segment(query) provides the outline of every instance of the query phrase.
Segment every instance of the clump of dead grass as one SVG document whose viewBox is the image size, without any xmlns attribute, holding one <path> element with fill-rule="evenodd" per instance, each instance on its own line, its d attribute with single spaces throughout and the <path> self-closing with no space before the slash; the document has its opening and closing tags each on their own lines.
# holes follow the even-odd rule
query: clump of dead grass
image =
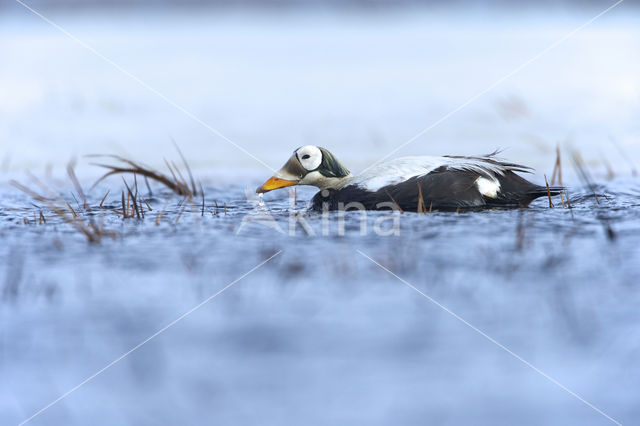
<svg viewBox="0 0 640 426">
<path fill-rule="evenodd" d="M 107 172 L 96 181 L 86 193 L 75 173 L 75 159 L 67 165 L 67 175 L 75 191 L 70 192 L 73 198 L 75 209 L 70 202 L 64 199 L 35 177 L 30 176 L 37 190 L 14 180 L 10 181 L 12 185 L 29 196 L 37 203 L 44 205 L 52 213 L 58 216 L 87 238 L 90 243 L 98 243 L 106 236 L 113 237 L 117 235 L 101 226 L 104 215 L 100 216 L 100 224 L 96 224 L 94 217 L 94 210 L 110 211 L 119 215 L 124 219 L 144 220 L 146 215 L 154 209 L 139 189 L 138 182 L 140 177 L 145 181 L 148 197 L 154 197 L 148 180 L 160 183 L 182 198 L 178 205 L 180 209 L 174 222 L 179 221 L 188 206 L 192 206 L 191 211 L 203 216 L 206 208 L 204 189 L 199 181 L 197 185 L 187 161 L 177 145 L 175 145 L 183 164 L 182 171 L 175 162 L 164 160 L 169 173 L 163 173 L 146 166 L 140 162 L 116 155 L 91 155 L 87 157 L 110 160 L 92 164 L 105 168 Z M 87 200 L 87 193 L 91 191 L 101 182 L 114 175 L 120 175 L 124 186 L 114 204 L 112 189 L 107 190 L 98 205 L 92 207 Z M 47 221 L 39 205 L 34 204 L 33 222 L 25 216 L 24 220 L 25 224 L 37 223 L 46 225 Z M 164 206 L 155 216 L 155 222 L 157 226 L 165 215 L 171 196 L 165 200 Z M 218 205 L 216 200 L 214 216 L 218 214 Z M 224 211 L 226 215 L 227 206 L 225 202 Z M 107 200 L 111 193 L 112 200 Z M 196 196 L 202 199 L 196 201 Z"/>
<path fill-rule="evenodd" d="M 91 218 L 87 221 L 77 212 L 73 208 L 69 202 L 63 199 L 38 179 L 31 175 L 32 179 L 41 192 L 33 189 L 14 180 L 9 181 L 11 185 L 28 195 L 35 201 L 44 205 L 52 212 L 74 228 L 77 231 L 85 236 L 90 243 L 99 243 L 103 238 L 108 237 L 114 238 L 117 235 L 113 232 L 105 229 L 101 221 L 98 223 Z M 91 208 L 87 205 L 85 196 L 77 180 L 73 171 L 73 163 L 70 163 L 68 170 L 69 177 L 78 191 L 80 197 L 84 200 L 82 208 L 87 212 L 91 212 Z M 36 207 L 39 211 L 39 224 L 46 224 L 47 221 L 40 207 L 36 205 Z M 36 219 L 34 211 L 34 223 Z"/>
<path fill-rule="evenodd" d="M 124 175 L 142 176 L 146 179 L 150 179 L 162 184 L 177 194 L 191 199 L 200 195 L 189 166 L 181 152 L 178 150 L 182 159 L 188 180 L 184 176 L 182 172 L 175 162 L 171 162 L 164 160 L 170 174 L 165 174 L 142 164 L 136 161 L 116 155 L 91 155 L 90 158 L 99 158 L 115 160 L 116 164 L 102 163 L 91 163 L 98 166 L 109 170 L 92 185 L 92 189 L 99 183 L 111 176 L 119 174 Z M 150 189 L 147 182 L 149 192 Z"/>
</svg>

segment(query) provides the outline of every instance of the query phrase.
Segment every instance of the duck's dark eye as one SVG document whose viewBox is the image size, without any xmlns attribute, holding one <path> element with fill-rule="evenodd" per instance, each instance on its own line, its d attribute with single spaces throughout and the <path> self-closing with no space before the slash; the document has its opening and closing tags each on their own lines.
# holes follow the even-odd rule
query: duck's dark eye
<svg viewBox="0 0 640 426">
<path fill-rule="evenodd" d="M 302 159 L 309 159 L 310 157 L 310 155 L 308 154 L 306 154 L 302 156 Z"/>
</svg>

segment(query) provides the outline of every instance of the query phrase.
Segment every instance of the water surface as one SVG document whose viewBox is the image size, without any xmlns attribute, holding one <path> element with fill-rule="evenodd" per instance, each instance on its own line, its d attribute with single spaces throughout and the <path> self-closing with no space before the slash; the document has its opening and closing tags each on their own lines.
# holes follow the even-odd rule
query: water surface
<svg viewBox="0 0 640 426">
<path fill-rule="evenodd" d="M 224 424 L 293 423 L 424 424 L 425 420 L 446 424 L 474 423 L 567 424 L 607 424 L 607 420 L 363 256 L 371 258 L 624 424 L 638 415 L 638 302 L 640 214 L 640 187 L 634 179 L 620 179 L 598 185 L 598 203 L 590 190 L 571 189 L 571 210 L 539 199 L 527 210 L 399 215 L 399 236 L 361 235 L 360 212 L 346 213 L 344 235 L 339 235 L 337 213 L 331 216 L 328 236 L 322 236 L 322 218 L 314 213 L 303 217 L 317 235 L 311 237 L 299 226 L 289 235 L 289 200 L 285 191 L 266 195 L 266 205 L 285 234 L 252 220 L 239 229 L 245 215 L 257 213 L 241 187 L 206 186 L 204 216 L 199 203 L 182 210 L 179 197 L 172 197 L 158 226 L 154 222 L 168 195 L 157 188 L 153 196 L 146 195 L 153 209 L 144 220 L 125 219 L 110 210 L 119 208 L 120 196 L 110 195 L 103 209 L 93 209 L 93 219 L 118 235 L 93 244 L 42 206 L 37 210 L 21 192 L 3 186 L 0 223 L 2 271 L 1 402 L 2 423 L 18 423 L 281 249 L 281 254 L 33 420 L 33 424 L 196 423 L 211 417 Z M 89 197 L 89 205 L 97 206 L 109 186 L 117 194 L 117 182 L 97 187 Z M 376 211 L 367 217 L 368 230 L 385 213 Z M 42 210 L 48 223 L 36 224 L 32 212 Z M 78 214 L 89 217 L 81 206 L 75 205 Z M 611 239 L 604 222 L 615 232 Z M 73 189 L 63 186 L 61 196 Z"/>
</svg>

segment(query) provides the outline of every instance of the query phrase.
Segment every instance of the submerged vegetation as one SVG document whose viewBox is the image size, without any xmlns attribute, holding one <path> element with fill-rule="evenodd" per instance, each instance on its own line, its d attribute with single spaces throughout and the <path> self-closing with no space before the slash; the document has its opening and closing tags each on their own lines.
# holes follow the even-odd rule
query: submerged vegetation
<svg viewBox="0 0 640 426">
<path fill-rule="evenodd" d="M 31 187 L 14 180 L 9 181 L 11 185 L 31 197 L 33 201 L 40 204 L 33 204 L 35 208 L 33 222 L 42 225 L 48 223 L 44 211 L 60 218 L 86 237 L 89 243 L 98 243 L 105 237 L 113 238 L 117 236 L 115 231 L 107 230 L 104 225 L 105 213 L 110 212 L 118 215 L 123 219 L 131 219 L 144 220 L 153 209 L 150 200 L 154 196 L 149 180 L 159 183 L 180 197 L 179 203 L 180 211 L 175 221 L 179 221 L 188 205 L 193 206 L 192 211 L 199 211 L 202 216 L 205 211 L 205 194 L 201 183 L 196 183 L 190 168 L 183 155 L 178 149 L 183 162 L 184 171 L 174 162 L 165 161 L 169 175 L 160 172 L 129 159 L 114 155 L 93 155 L 88 157 L 116 160 L 116 164 L 99 163 L 95 165 L 109 170 L 90 187 L 89 192 L 106 179 L 115 175 L 122 175 L 123 188 L 119 193 L 116 200 L 107 201 L 113 190 L 108 189 L 97 205 L 91 205 L 85 192 L 75 173 L 75 161 L 70 162 L 67 167 L 67 176 L 75 191 L 70 193 L 76 208 L 49 186 L 31 174 L 31 180 L 37 189 Z M 162 208 L 155 216 L 155 225 L 160 224 L 172 196 L 168 195 Z M 138 176 L 144 180 L 147 192 L 146 198 L 139 189 Z M 196 197 L 199 197 L 200 207 L 196 207 Z M 24 224 L 32 224 L 30 220 L 25 217 Z M 218 204 L 216 200 L 215 205 L 215 215 L 218 211 Z M 189 177 L 189 181 L 185 180 L 185 175 Z M 128 183 L 126 177 L 133 180 Z M 225 202 L 224 211 L 228 208 Z"/>
<path fill-rule="evenodd" d="M 114 237 L 115 233 L 104 228 L 103 223 L 94 220 L 92 214 L 92 208 L 88 206 L 85 199 L 82 206 L 78 206 L 78 210 L 74 209 L 67 201 L 63 199 L 33 176 L 32 178 L 46 196 L 13 180 L 9 183 L 15 187 L 30 196 L 33 200 L 42 204 L 51 212 L 73 227 L 77 231 L 85 236 L 90 243 L 99 243 L 105 237 Z M 35 205 L 38 212 L 37 224 L 47 224 L 47 220 L 43 211 L 42 206 Z M 25 224 L 30 224 L 29 220 L 25 218 Z M 35 211 L 34 213 L 34 223 L 36 222 Z"/>
</svg>

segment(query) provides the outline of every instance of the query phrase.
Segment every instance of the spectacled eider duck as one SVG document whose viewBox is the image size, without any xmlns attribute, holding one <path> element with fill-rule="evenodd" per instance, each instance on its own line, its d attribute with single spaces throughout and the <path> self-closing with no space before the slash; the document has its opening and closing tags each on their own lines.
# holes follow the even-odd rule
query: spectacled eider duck
<svg viewBox="0 0 640 426">
<path fill-rule="evenodd" d="M 534 184 L 519 176 L 515 172 L 530 172 L 532 168 L 496 159 L 495 153 L 484 156 L 444 156 L 440 157 L 420 156 L 400 158 L 378 164 L 368 169 L 364 173 L 354 176 L 325 148 L 309 145 L 297 149 L 283 167 L 255 191 L 261 194 L 275 189 L 296 185 L 312 185 L 322 190 L 314 196 L 311 208 L 316 210 L 344 208 L 348 203 L 359 202 L 368 210 L 389 209 L 395 207 L 404 211 L 451 210 L 477 209 L 497 207 L 526 207 L 534 199 L 548 195 L 547 187 Z M 551 187 L 550 195 L 558 195 L 562 187 Z"/>
</svg>

